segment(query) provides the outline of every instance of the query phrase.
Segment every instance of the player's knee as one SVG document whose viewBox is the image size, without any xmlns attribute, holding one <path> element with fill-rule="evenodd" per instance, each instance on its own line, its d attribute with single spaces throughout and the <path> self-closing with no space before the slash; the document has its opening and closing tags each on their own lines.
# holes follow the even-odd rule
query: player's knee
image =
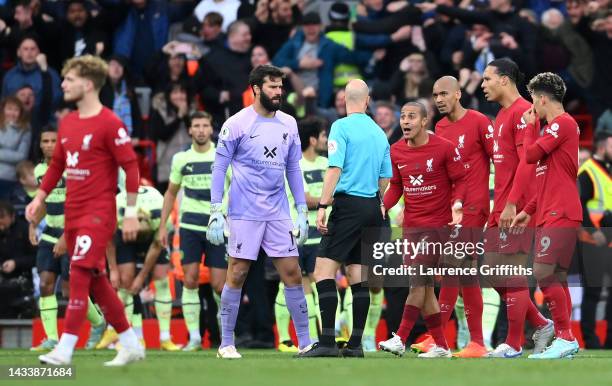
<svg viewBox="0 0 612 386">
<path fill-rule="evenodd" d="M 238 266 L 233 266 L 230 272 L 229 270 L 227 278 L 233 287 L 241 287 L 244 282 L 245 281 L 248 274 L 249 269 L 244 267 Z"/>
<path fill-rule="evenodd" d="M 199 277 L 194 277 L 190 275 L 185 275 L 184 280 L 184 286 L 190 289 L 194 289 L 198 288 L 199 284 Z"/>
<path fill-rule="evenodd" d="M 55 285 L 55 281 L 53 281 L 49 279 L 42 279 L 41 277 L 40 286 L 39 284 L 40 292 L 41 296 L 49 296 L 54 294 Z"/>
</svg>

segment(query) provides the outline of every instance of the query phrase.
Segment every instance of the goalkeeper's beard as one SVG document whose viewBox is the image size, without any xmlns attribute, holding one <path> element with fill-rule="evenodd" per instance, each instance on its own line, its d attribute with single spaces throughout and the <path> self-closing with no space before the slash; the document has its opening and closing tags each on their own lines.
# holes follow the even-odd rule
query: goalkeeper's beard
<svg viewBox="0 0 612 386">
<path fill-rule="evenodd" d="M 262 91 L 260 94 L 260 102 L 263 108 L 269 112 L 274 112 L 280 109 L 281 104 L 281 100 L 279 96 L 278 99 L 274 99 L 270 98 Z"/>
</svg>

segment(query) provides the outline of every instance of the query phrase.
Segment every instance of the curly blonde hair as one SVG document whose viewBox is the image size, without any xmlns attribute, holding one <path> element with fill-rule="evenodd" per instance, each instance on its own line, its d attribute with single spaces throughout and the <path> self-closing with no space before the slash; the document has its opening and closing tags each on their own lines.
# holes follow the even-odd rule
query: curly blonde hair
<svg viewBox="0 0 612 386">
<path fill-rule="evenodd" d="M 91 55 L 83 55 L 85 56 L 75 57 L 67 60 L 64 65 L 62 71 L 62 76 L 65 76 L 70 70 L 76 70 L 77 75 L 92 81 L 96 90 L 100 90 L 105 84 L 108 72 L 108 63 L 99 57 Z"/>
</svg>

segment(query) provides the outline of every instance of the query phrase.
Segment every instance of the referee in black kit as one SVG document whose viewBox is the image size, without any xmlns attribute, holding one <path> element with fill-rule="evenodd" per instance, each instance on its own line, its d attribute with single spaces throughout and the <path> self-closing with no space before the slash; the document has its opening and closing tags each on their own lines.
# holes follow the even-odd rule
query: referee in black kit
<svg viewBox="0 0 612 386">
<path fill-rule="evenodd" d="M 383 226 L 384 214 L 381 199 L 392 175 L 389 144 L 383 130 L 365 113 L 369 102 L 369 89 L 363 80 L 351 80 L 346 87 L 346 101 L 347 117 L 337 120 L 331 127 L 328 142 L 329 167 L 325 174 L 323 190 L 318 208 L 317 227 L 323 235 L 320 246 L 314 274 L 318 293 L 322 324 L 320 341 L 307 350 L 299 353 L 297 357 L 364 357 L 361 341 L 369 306 L 370 296 L 368 287 L 362 282 L 361 245 L 361 233 L 364 228 Z M 344 264 L 353 295 L 353 329 L 348 345 L 340 352 L 335 343 L 335 317 L 338 300 L 335 277 L 340 264 Z M 332 203 L 329 223 L 326 219 L 326 209 Z"/>
</svg>

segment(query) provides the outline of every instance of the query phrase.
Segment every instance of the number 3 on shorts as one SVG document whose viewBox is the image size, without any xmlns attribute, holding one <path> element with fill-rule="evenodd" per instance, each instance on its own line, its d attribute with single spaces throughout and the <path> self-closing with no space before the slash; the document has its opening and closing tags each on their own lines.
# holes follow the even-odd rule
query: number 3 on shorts
<svg viewBox="0 0 612 386">
<path fill-rule="evenodd" d="M 72 260 L 79 260 L 83 259 L 91 247 L 92 243 L 92 238 L 88 235 L 81 235 L 76 237 L 75 246 L 73 255 Z"/>
</svg>

